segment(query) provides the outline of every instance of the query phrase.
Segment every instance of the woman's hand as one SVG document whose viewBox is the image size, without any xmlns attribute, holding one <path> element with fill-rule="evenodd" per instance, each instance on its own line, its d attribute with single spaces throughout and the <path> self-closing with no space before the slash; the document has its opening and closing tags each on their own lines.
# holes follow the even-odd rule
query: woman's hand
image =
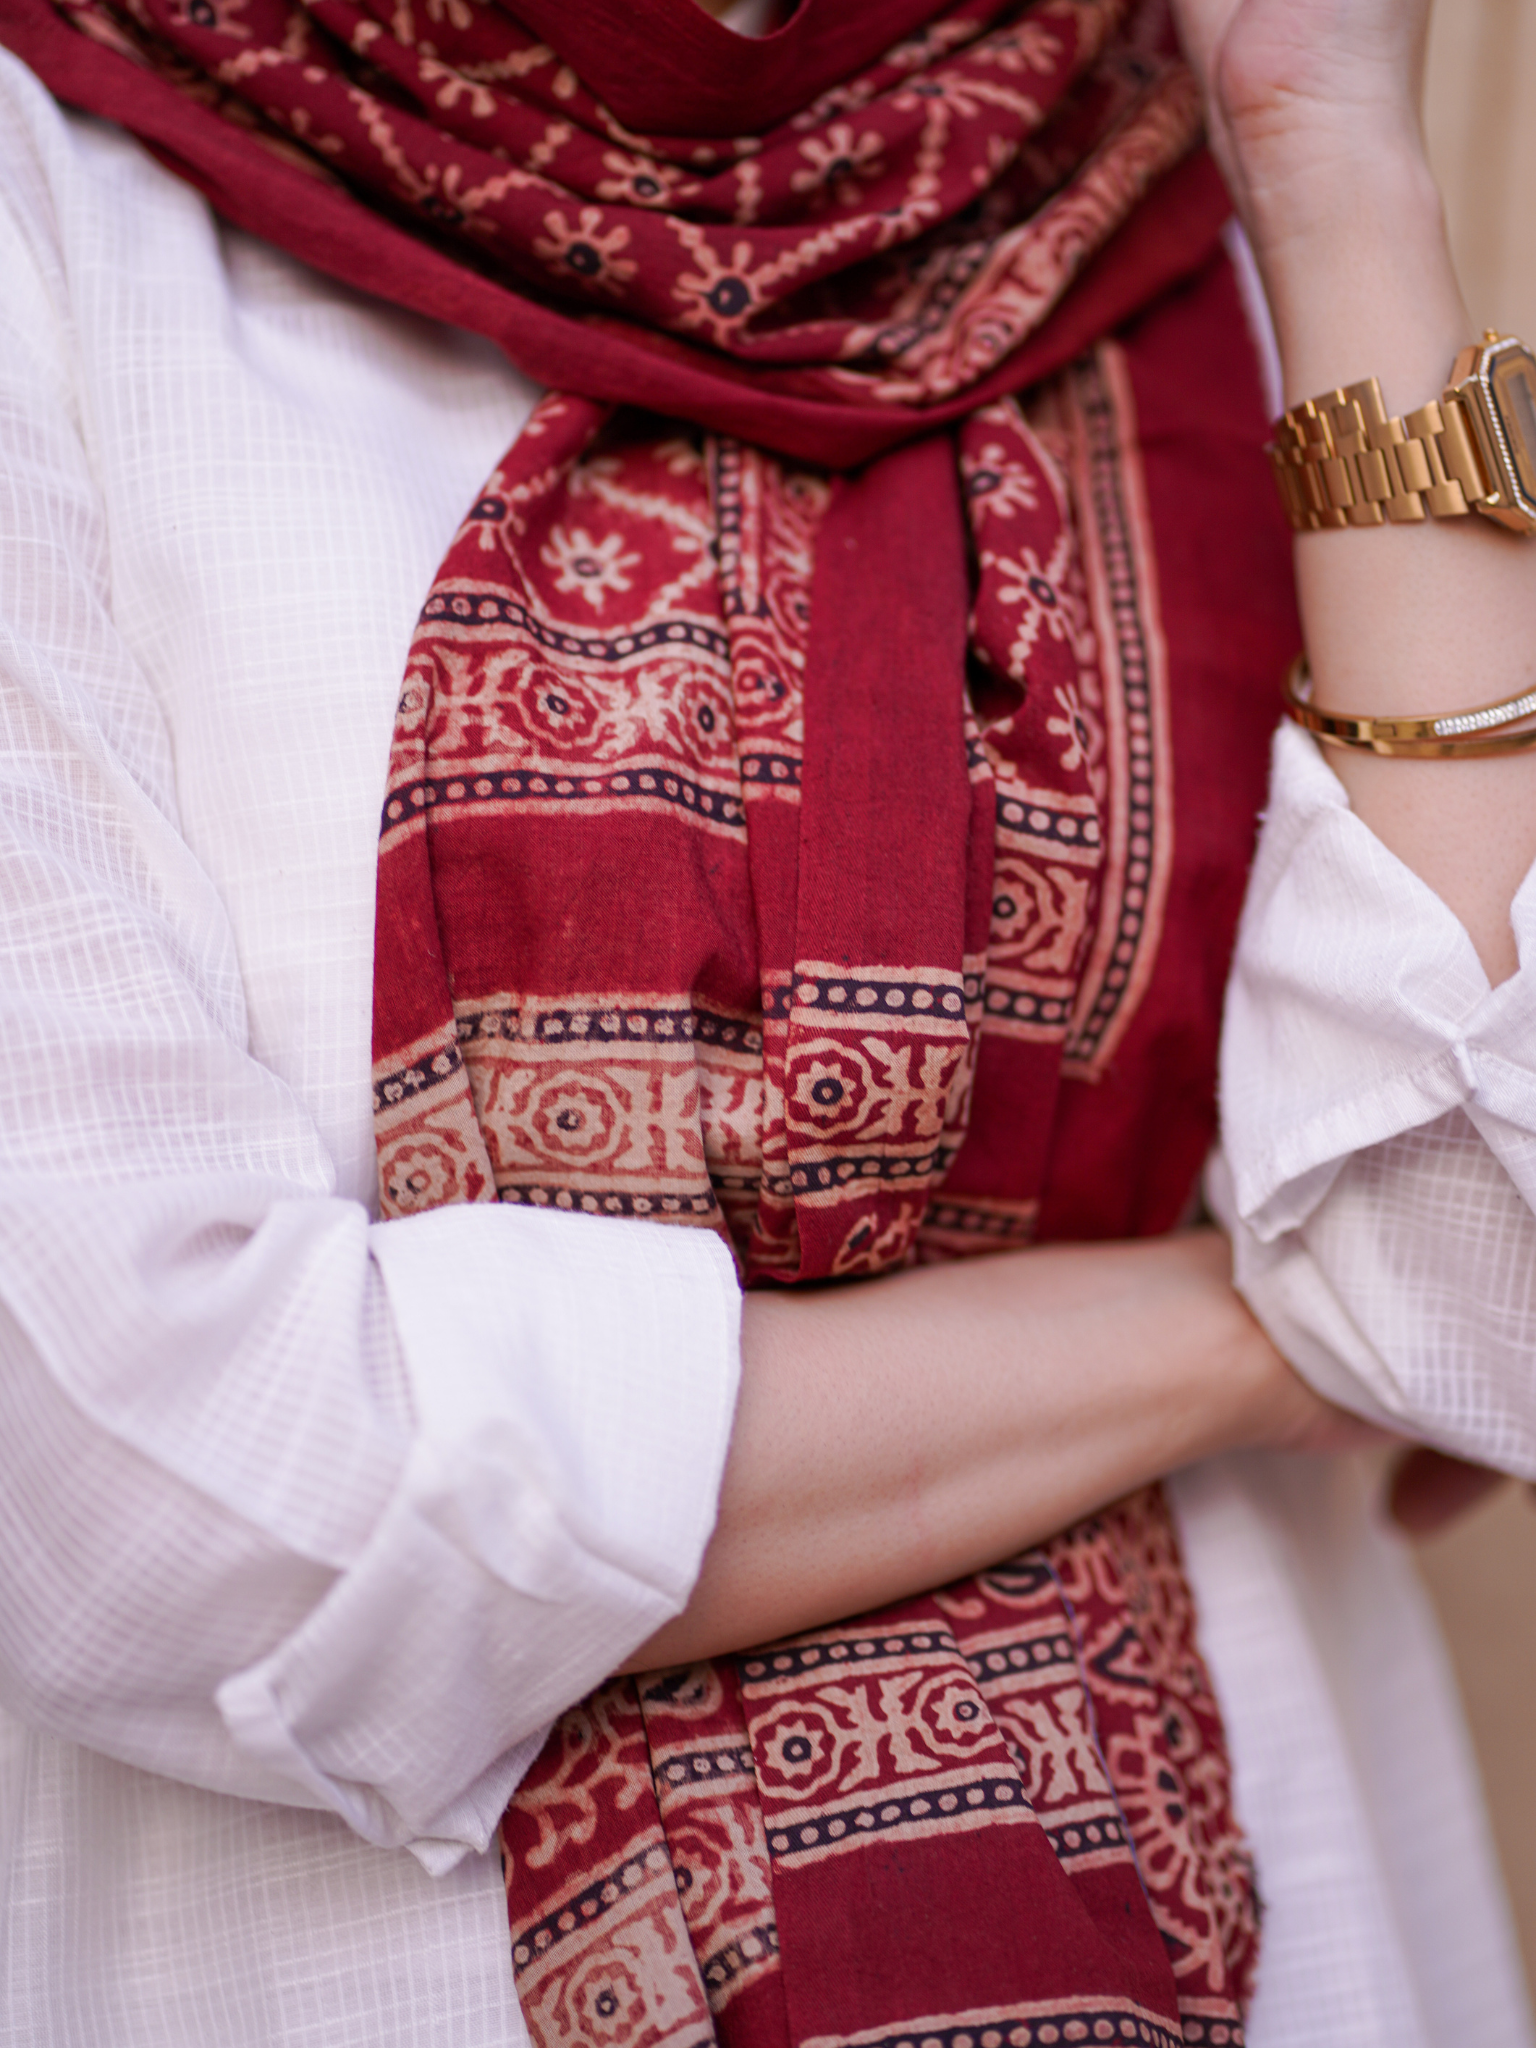
<svg viewBox="0 0 1536 2048">
<path fill-rule="evenodd" d="M 1231 1287 L 1229 1246 L 1216 1230 L 1199 1230 L 1139 1243 L 1048 1247 L 915 1271 L 853 1286 L 789 1294 L 752 1293 L 744 1305 L 742 1389 L 715 1533 L 688 1609 L 635 1654 L 629 1669 L 679 1663 L 744 1647 L 881 1605 L 1014 1555 L 1130 1490 L 1199 1457 L 1246 1446 L 1338 1451 L 1381 1440 L 1375 1431 L 1319 1399 L 1282 1361 Z"/>
<path fill-rule="evenodd" d="M 1330 218 L 1362 178 L 1373 179 L 1388 162 L 1423 163 L 1420 107 L 1429 0 L 1174 0 L 1181 36 L 1204 89 L 1211 142 L 1256 242 L 1304 230 L 1317 211 Z"/>
</svg>

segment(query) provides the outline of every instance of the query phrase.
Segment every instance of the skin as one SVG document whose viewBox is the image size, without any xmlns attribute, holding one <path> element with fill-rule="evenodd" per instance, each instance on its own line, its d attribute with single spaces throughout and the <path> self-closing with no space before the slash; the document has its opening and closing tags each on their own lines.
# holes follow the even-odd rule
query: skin
<svg viewBox="0 0 1536 2048">
<path fill-rule="evenodd" d="M 690 1604 L 624 1667 L 639 1670 L 724 1653 L 908 1596 L 1015 1553 L 1140 1484 L 1198 1458 L 1249 1446 L 1338 1451 L 1380 1438 L 1317 1398 L 1279 1357 L 1231 1288 L 1227 1243 L 1203 1229 L 1148 1243 L 1050 1247 L 803 1294 L 750 1294 L 743 1305 L 743 1383 L 715 1530 Z M 1207 96 L 1211 132 L 1257 254 L 1276 319 L 1288 402 L 1375 373 L 1394 412 L 1439 393 L 1455 351 L 1477 334 L 1457 289 L 1417 116 L 1428 0 L 1182 0 L 1175 12 Z M 1510 693 L 1531 676 L 1536 638 L 1536 548 L 1473 518 L 1459 525 L 1306 535 L 1297 542 L 1298 589 L 1320 702 L 1365 711 L 1453 709 Z M 1387 762 L 1334 759 L 1357 812 L 1461 917 L 1493 982 L 1514 971 L 1510 898 L 1536 854 L 1536 762 Z M 1423 1533 L 1497 1481 L 1437 1452 L 1414 1452 L 1399 1470 L 1392 1500 L 1405 1525 Z"/>
<path fill-rule="evenodd" d="M 1013 1555 L 1121 1494 L 1193 1459 L 1256 1443 L 1326 1450 L 1369 1439 L 1369 1430 L 1320 1401 L 1280 1359 L 1230 1286 L 1228 1245 L 1218 1231 L 1200 1230 L 1133 1244 L 1048 1247 L 805 1293 L 751 1294 L 744 1300 L 742 1389 L 715 1532 L 689 1607 L 641 1648 L 626 1669 L 690 1662 L 878 1606 Z"/>
</svg>

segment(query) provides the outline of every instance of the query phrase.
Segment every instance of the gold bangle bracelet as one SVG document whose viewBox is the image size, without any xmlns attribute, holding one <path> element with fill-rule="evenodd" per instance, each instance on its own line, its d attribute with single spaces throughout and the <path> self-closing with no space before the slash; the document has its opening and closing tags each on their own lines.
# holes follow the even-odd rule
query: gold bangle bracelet
<svg viewBox="0 0 1536 2048">
<path fill-rule="evenodd" d="M 1499 701 L 1460 712 L 1414 717 L 1382 717 L 1327 711 L 1311 704 L 1312 679 L 1305 654 L 1298 656 L 1287 672 L 1283 693 L 1287 715 L 1328 744 L 1374 752 L 1381 756 L 1408 758 L 1465 758 L 1505 754 L 1536 746 L 1536 725 L 1517 732 L 1499 730 L 1536 715 L 1536 687 Z"/>
</svg>

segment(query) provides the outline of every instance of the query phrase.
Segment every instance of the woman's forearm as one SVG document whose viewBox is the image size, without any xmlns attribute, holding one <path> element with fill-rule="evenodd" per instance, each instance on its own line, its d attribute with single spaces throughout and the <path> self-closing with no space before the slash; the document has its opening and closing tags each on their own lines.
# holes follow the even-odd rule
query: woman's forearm
<svg viewBox="0 0 1536 2048">
<path fill-rule="evenodd" d="M 1462 520 L 1301 535 L 1295 551 L 1302 616 L 1319 702 L 1366 713 L 1452 711 L 1514 694 L 1536 682 L 1536 540 L 1513 536 L 1476 515 Z M 1379 377 L 1388 411 L 1395 416 L 1439 395 L 1456 352 L 1480 333 L 1464 306 L 1447 251 L 1438 196 L 1410 152 L 1393 159 L 1384 149 L 1369 173 L 1339 185 L 1340 217 L 1333 231 L 1288 235 L 1267 259 L 1289 402 L 1367 375 Z M 1507 911 L 1536 853 L 1536 753 L 1483 760 L 1392 760 L 1335 749 L 1329 757 L 1360 817 L 1457 912 L 1495 983 L 1514 971 L 1517 959 Z"/>
<path fill-rule="evenodd" d="M 1206 80 L 1215 136 L 1243 210 L 1276 320 L 1287 404 L 1374 375 L 1394 416 L 1439 396 L 1456 353 L 1482 331 L 1462 301 L 1416 115 L 1425 5 L 1411 0 L 1182 0 L 1185 35 Z M 1536 682 L 1536 540 L 1514 537 L 1478 517 L 1306 534 L 1297 539 L 1298 590 L 1318 703 L 1373 714 L 1454 711 L 1512 695 Z M 1536 752 L 1487 760 L 1393 760 L 1329 749 L 1356 813 L 1458 913 L 1494 982 L 1517 966 L 1507 911 L 1536 853 Z"/>
<path fill-rule="evenodd" d="M 1228 1245 L 1208 1229 L 1144 1243 L 1054 1247 L 908 1273 L 867 1285 L 798 1295 L 751 1294 L 744 1305 L 742 1392 L 715 1533 L 688 1609 L 643 1646 L 626 1669 L 672 1664 L 733 1650 L 891 1601 L 1005 1558 L 1140 1484 L 1193 1459 L 1252 1442 L 1292 1442 L 1342 1426 L 1281 1362 L 1230 1287 Z"/>
</svg>

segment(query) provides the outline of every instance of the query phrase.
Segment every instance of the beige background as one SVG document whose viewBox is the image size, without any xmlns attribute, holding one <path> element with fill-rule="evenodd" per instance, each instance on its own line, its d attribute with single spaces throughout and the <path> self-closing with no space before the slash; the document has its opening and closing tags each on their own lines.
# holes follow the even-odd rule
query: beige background
<svg viewBox="0 0 1536 2048">
<path fill-rule="evenodd" d="M 1425 123 L 1449 218 L 1453 245 L 1474 326 L 1513 331 L 1536 342 L 1536 0 L 1435 0 Z M 1489 1806 L 1522 1938 L 1528 1975 L 1536 1986 L 1536 1635 L 1536 1512 L 1524 1488 L 1509 1486 L 1489 1506 L 1420 1552 L 1421 1566 L 1448 1636 L 1483 1770 Z"/>
<path fill-rule="evenodd" d="M 1531 205 L 1536 159 L 1536 0 L 1437 0 L 1433 10 L 1425 126 L 1447 207 L 1459 267 L 1475 324 L 1508 328 L 1536 341 L 1536 222 Z"/>
</svg>

